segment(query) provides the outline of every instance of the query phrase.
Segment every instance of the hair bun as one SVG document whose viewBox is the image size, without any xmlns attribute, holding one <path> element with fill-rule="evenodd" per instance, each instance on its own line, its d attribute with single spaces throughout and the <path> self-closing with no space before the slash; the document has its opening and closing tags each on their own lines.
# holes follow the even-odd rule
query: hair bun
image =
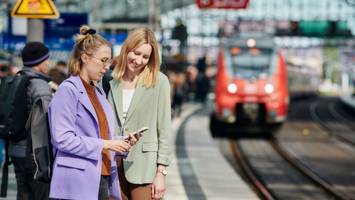
<svg viewBox="0 0 355 200">
<path fill-rule="evenodd" d="M 88 35 L 88 34 L 92 35 L 96 34 L 96 30 L 89 27 L 90 26 L 84 25 L 80 27 L 80 34 L 83 35 Z"/>
<path fill-rule="evenodd" d="M 87 33 L 85 34 L 88 34 L 92 35 L 96 34 L 96 30 L 91 28 L 85 32 Z"/>
</svg>

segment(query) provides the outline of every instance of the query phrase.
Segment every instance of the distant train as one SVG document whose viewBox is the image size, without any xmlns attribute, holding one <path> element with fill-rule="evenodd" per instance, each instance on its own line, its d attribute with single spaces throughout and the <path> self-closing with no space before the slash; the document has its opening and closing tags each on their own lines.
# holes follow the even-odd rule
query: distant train
<svg viewBox="0 0 355 200">
<path fill-rule="evenodd" d="M 221 46 L 218 57 L 218 68 L 215 89 L 215 109 L 211 116 L 210 127 L 212 134 L 216 136 L 228 132 L 232 132 L 236 135 L 241 128 L 256 129 L 256 128 L 263 129 L 271 125 L 276 125 L 276 127 L 284 122 L 287 116 L 288 108 L 292 92 L 299 94 L 303 92 L 315 92 L 317 89 L 312 82 L 312 88 L 309 82 L 315 80 L 307 76 L 314 76 L 302 67 L 286 62 L 283 50 L 277 48 L 272 38 L 268 37 L 238 37 L 224 42 Z M 292 83 L 292 87 L 288 87 L 288 80 Z"/>
</svg>

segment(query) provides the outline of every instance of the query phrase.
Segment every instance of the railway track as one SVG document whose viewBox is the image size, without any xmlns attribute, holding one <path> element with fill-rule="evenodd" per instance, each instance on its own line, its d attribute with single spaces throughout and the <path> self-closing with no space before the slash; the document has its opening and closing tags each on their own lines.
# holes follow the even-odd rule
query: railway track
<svg viewBox="0 0 355 200">
<path fill-rule="evenodd" d="M 243 172 L 261 198 L 266 200 L 283 199 L 329 199 L 346 200 L 351 199 L 347 195 L 335 190 L 325 181 L 309 169 L 305 167 L 296 159 L 285 151 L 280 146 L 278 142 L 274 140 L 268 141 L 255 141 L 239 142 L 230 142 L 230 146 L 234 156 Z M 255 154 L 256 146 L 259 146 L 257 155 Z M 261 158 L 264 162 L 259 162 Z M 263 167 L 260 163 L 264 163 Z"/>
<path fill-rule="evenodd" d="M 319 124 L 327 133 L 341 141 L 349 144 L 355 147 L 355 140 L 354 127 L 351 127 L 350 123 L 347 118 L 343 116 L 336 110 L 335 106 L 335 102 L 331 101 L 332 102 L 323 102 L 315 101 L 310 106 L 310 113 L 313 121 Z"/>
<path fill-rule="evenodd" d="M 351 199 L 353 198 L 344 193 L 335 189 L 332 185 L 321 177 L 313 170 L 304 165 L 296 158 L 288 153 L 288 151 L 279 143 L 277 139 L 273 139 L 270 143 L 277 152 L 295 168 L 305 176 L 316 185 L 316 186 L 321 188 L 331 196 L 332 198 L 337 199 L 343 199 L 343 200 L 347 199 Z"/>
<path fill-rule="evenodd" d="M 320 99 L 319 103 L 312 100 L 296 104 L 291 113 L 289 121 L 284 125 L 285 129 L 281 130 L 279 136 L 269 140 L 246 140 L 230 141 L 230 147 L 234 157 L 237 161 L 244 174 L 257 191 L 262 199 L 287 199 L 291 198 L 295 199 L 355 199 L 355 182 L 354 182 L 355 152 L 353 141 L 355 135 L 351 125 L 351 121 L 338 110 L 337 104 L 327 102 L 327 99 Z M 307 130 L 307 134 L 302 134 L 305 130 Z"/>
</svg>

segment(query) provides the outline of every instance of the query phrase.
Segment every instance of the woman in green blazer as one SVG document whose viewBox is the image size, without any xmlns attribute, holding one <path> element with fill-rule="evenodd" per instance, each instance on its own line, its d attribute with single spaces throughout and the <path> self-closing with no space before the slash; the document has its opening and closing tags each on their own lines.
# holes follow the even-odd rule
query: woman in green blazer
<svg viewBox="0 0 355 200">
<path fill-rule="evenodd" d="M 120 173 L 120 184 L 122 192 L 122 199 L 158 199 L 162 198 L 165 192 L 165 178 L 170 158 L 171 109 L 170 100 L 170 87 L 168 79 L 165 75 L 160 72 L 160 61 L 156 39 L 153 32 L 146 28 L 139 28 L 129 34 L 122 47 L 120 54 L 116 59 L 117 63 L 114 69 L 113 74 L 114 79 L 110 82 L 111 89 L 108 95 L 109 100 L 114 108 L 117 121 L 116 132 L 124 136 L 134 132 L 143 127 L 149 127 L 148 131 L 144 132 L 138 142 L 131 149 L 127 157 L 121 157 L 118 161 Z"/>
</svg>

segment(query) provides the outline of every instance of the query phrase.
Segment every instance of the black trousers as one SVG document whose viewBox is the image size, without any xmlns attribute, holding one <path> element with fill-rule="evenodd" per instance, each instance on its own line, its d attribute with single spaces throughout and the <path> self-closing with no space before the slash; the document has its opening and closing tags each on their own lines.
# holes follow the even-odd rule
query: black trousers
<svg viewBox="0 0 355 200">
<path fill-rule="evenodd" d="M 49 196 L 50 184 L 37 181 L 36 182 L 33 178 L 35 170 L 33 159 L 13 157 L 11 157 L 11 159 L 14 165 L 16 179 L 17 185 L 17 200 L 49 200 Z"/>
<path fill-rule="evenodd" d="M 101 176 L 99 188 L 99 193 L 98 200 L 108 200 L 109 198 L 109 184 L 110 176 Z"/>
</svg>

